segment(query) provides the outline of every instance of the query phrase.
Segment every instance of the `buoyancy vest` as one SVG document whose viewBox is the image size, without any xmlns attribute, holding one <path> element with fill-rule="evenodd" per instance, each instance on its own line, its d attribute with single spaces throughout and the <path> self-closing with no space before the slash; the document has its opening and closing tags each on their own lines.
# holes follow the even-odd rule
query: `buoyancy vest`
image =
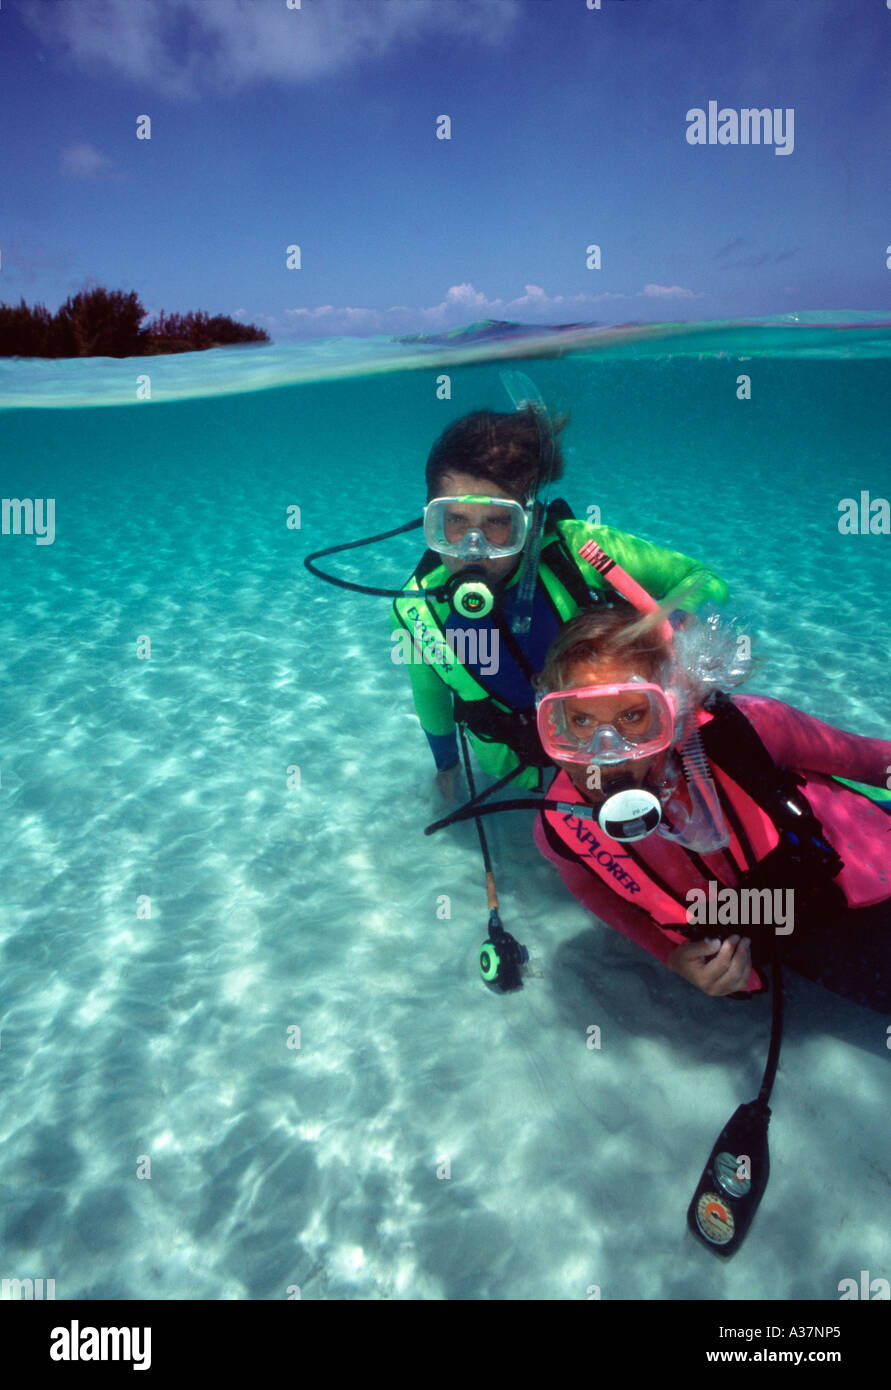
<svg viewBox="0 0 891 1390">
<path fill-rule="evenodd" d="M 455 721 L 466 725 L 476 740 L 485 745 L 503 745 L 512 753 L 497 765 L 490 759 L 483 761 L 487 771 L 497 775 L 520 763 L 535 768 L 550 766 L 537 737 L 534 705 L 518 710 L 510 707 L 487 687 L 485 679 L 469 670 L 449 644 L 446 633 L 449 605 L 426 597 L 425 590 L 445 583 L 450 575 L 434 551 L 426 552 L 405 588 L 418 591 L 394 600 L 394 612 L 399 623 L 409 632 L 440 679 L 453 691 Z M 557 522 L 573 517 L 564 499 L 555 499 L 549 508 L 538 576 L 552 610 L 562 625 L 584 608 L 592 606 L 603 595 L 604 583 L 595 568 L 574 557 L 565 542 Z M 531 671 L 505 623 L 498 628 L 522 670 L 531 677 Z"/>
<path fill-rule="evenodd" d="M 709 711 L 701 711 L 698 723 L 729 831 L 724 873 L 717 872 L 690 850 L 683 851 L 701 876 L 738 889 L 795 888 L 796 919 L 805 921 L 812 910 L 830 913 L 884 899 L 889 894 L 882 877 L 862 855 L 844 857 L 845 847 L 832 844 L 834 825 L 825 833 L 806 796 L 808 781 L 800 775 L 776 767 L 748 718 L 725 696 L 715 698 Z M 610 840 L 596 823 L 562 810 L 541 811 L 544 836 L 554 852 L 583 865 L 623 898 L 643 910 L 672 940 L 679 941 L 698 935 L 722 935 L 710 926 L 704 934 L 688 924 L 688 899 L 645 862 L 634 845 Z M 548 799 L 581 803 L 577 790 L 565 772 L 561 770 L 547 793 Z M 851 815 L 847 799 L 858 795 L 839 785 L 837 795 L 845 800 L 845 815 Z M 863 816 L 882 815 L 863 798 L 859 798 Z M 792 796 L 804 814 L 789 814 L 788 800 Z"/>
</svg>

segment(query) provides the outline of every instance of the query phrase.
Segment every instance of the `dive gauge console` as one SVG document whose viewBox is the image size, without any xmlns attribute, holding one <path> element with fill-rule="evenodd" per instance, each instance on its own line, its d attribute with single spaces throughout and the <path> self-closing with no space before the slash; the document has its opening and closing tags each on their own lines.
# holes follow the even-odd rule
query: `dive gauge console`
<svg viewBox="0 0 891 1390">
<path fill-rule="evenodd" d="M 739 1247 L 751 1223 L 769 1178 L 769 1160 L 767 1133 L 770 1111 L 766 1103 L 757 1100 L 740 1106 L 717 1139 L 688 1210 L 688 1224 L 695 1234 L 717 1254 L 730 1257 Z"/>
</svg>

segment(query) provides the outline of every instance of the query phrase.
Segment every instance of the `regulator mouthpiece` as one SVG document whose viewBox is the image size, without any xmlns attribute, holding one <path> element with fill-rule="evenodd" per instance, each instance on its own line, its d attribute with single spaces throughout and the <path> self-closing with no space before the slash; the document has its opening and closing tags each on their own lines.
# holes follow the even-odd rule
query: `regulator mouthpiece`
<svg viewBox="0 0 891 1390">
<path fill-rule="evenodd" d="M 495 607 L 496 593 L 485 570 L 480 565 L 470 565 L 453 575 L 446 586 L 449 600 L 455 613 L 469 619 L 481 619 L 487 617 Z"/>
<path fill-rule="evenodd" d="M 645 838 L 659 826 L 662 818 L 660 799 L 648 789 L 634 785 L 614 792 L 606 798 L 598 813 L 598 823 L 607 836 L 621 842 L 632 842 Z"/>
</svg>

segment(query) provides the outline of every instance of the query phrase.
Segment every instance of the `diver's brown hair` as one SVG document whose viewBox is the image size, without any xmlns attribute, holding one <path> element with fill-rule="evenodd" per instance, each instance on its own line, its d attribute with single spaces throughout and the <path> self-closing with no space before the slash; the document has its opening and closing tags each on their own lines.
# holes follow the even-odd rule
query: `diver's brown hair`
<svg viewBox="0 0 891 1390">
<path fill-rule="evenodd" d="M 536 412 L 530 407 L 510 413 L 498 413 L 486 410 L 475 411 L 452 423 L 433 444 L 426 466 L 427 499 L 442 495 L 440 482 L 444 474 L 451 472 L 467 473 L 496 483 L 505 491 L 523 501 L 529 499 L 536 484 L 541 446 L 539 425 Z M 563 476 L 564 464 L 558 437 L 569 421 L 568 413 L 549 416 L 554 446 L 554 459 L 551 477 L 554 482 Z"/>
</svg>

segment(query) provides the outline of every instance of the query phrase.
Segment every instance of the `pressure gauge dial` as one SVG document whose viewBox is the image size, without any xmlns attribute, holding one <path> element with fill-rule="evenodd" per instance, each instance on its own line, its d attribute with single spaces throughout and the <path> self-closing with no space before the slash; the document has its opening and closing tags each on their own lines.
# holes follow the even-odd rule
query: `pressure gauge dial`
<svg viewBox="0 0 891 1390">
<path fill-rule="evenodd" d="M 699 1230 L 706 1240 L 715 1245 L 725 1245 L 733 1238 L 735 1230 L 734 1217 L 727 1202 L 715 1192 L 705 1190 L 699 1197 L 696 1207 L 696 1219 Z"/>
<path fill-rule="evenodd" d="M 736 1197 L 742 1197 L 748 1192 L 751 1186 L 751 1179 L 747 1177 L 739 1178 L 738 1173 L 740 1166 L 739 1159 L 729 1152 L 721 1152 L 715 1157 L 713 1166 L 715 1177 L 723 1190 L 731 1196 Z"/>
</svg>

